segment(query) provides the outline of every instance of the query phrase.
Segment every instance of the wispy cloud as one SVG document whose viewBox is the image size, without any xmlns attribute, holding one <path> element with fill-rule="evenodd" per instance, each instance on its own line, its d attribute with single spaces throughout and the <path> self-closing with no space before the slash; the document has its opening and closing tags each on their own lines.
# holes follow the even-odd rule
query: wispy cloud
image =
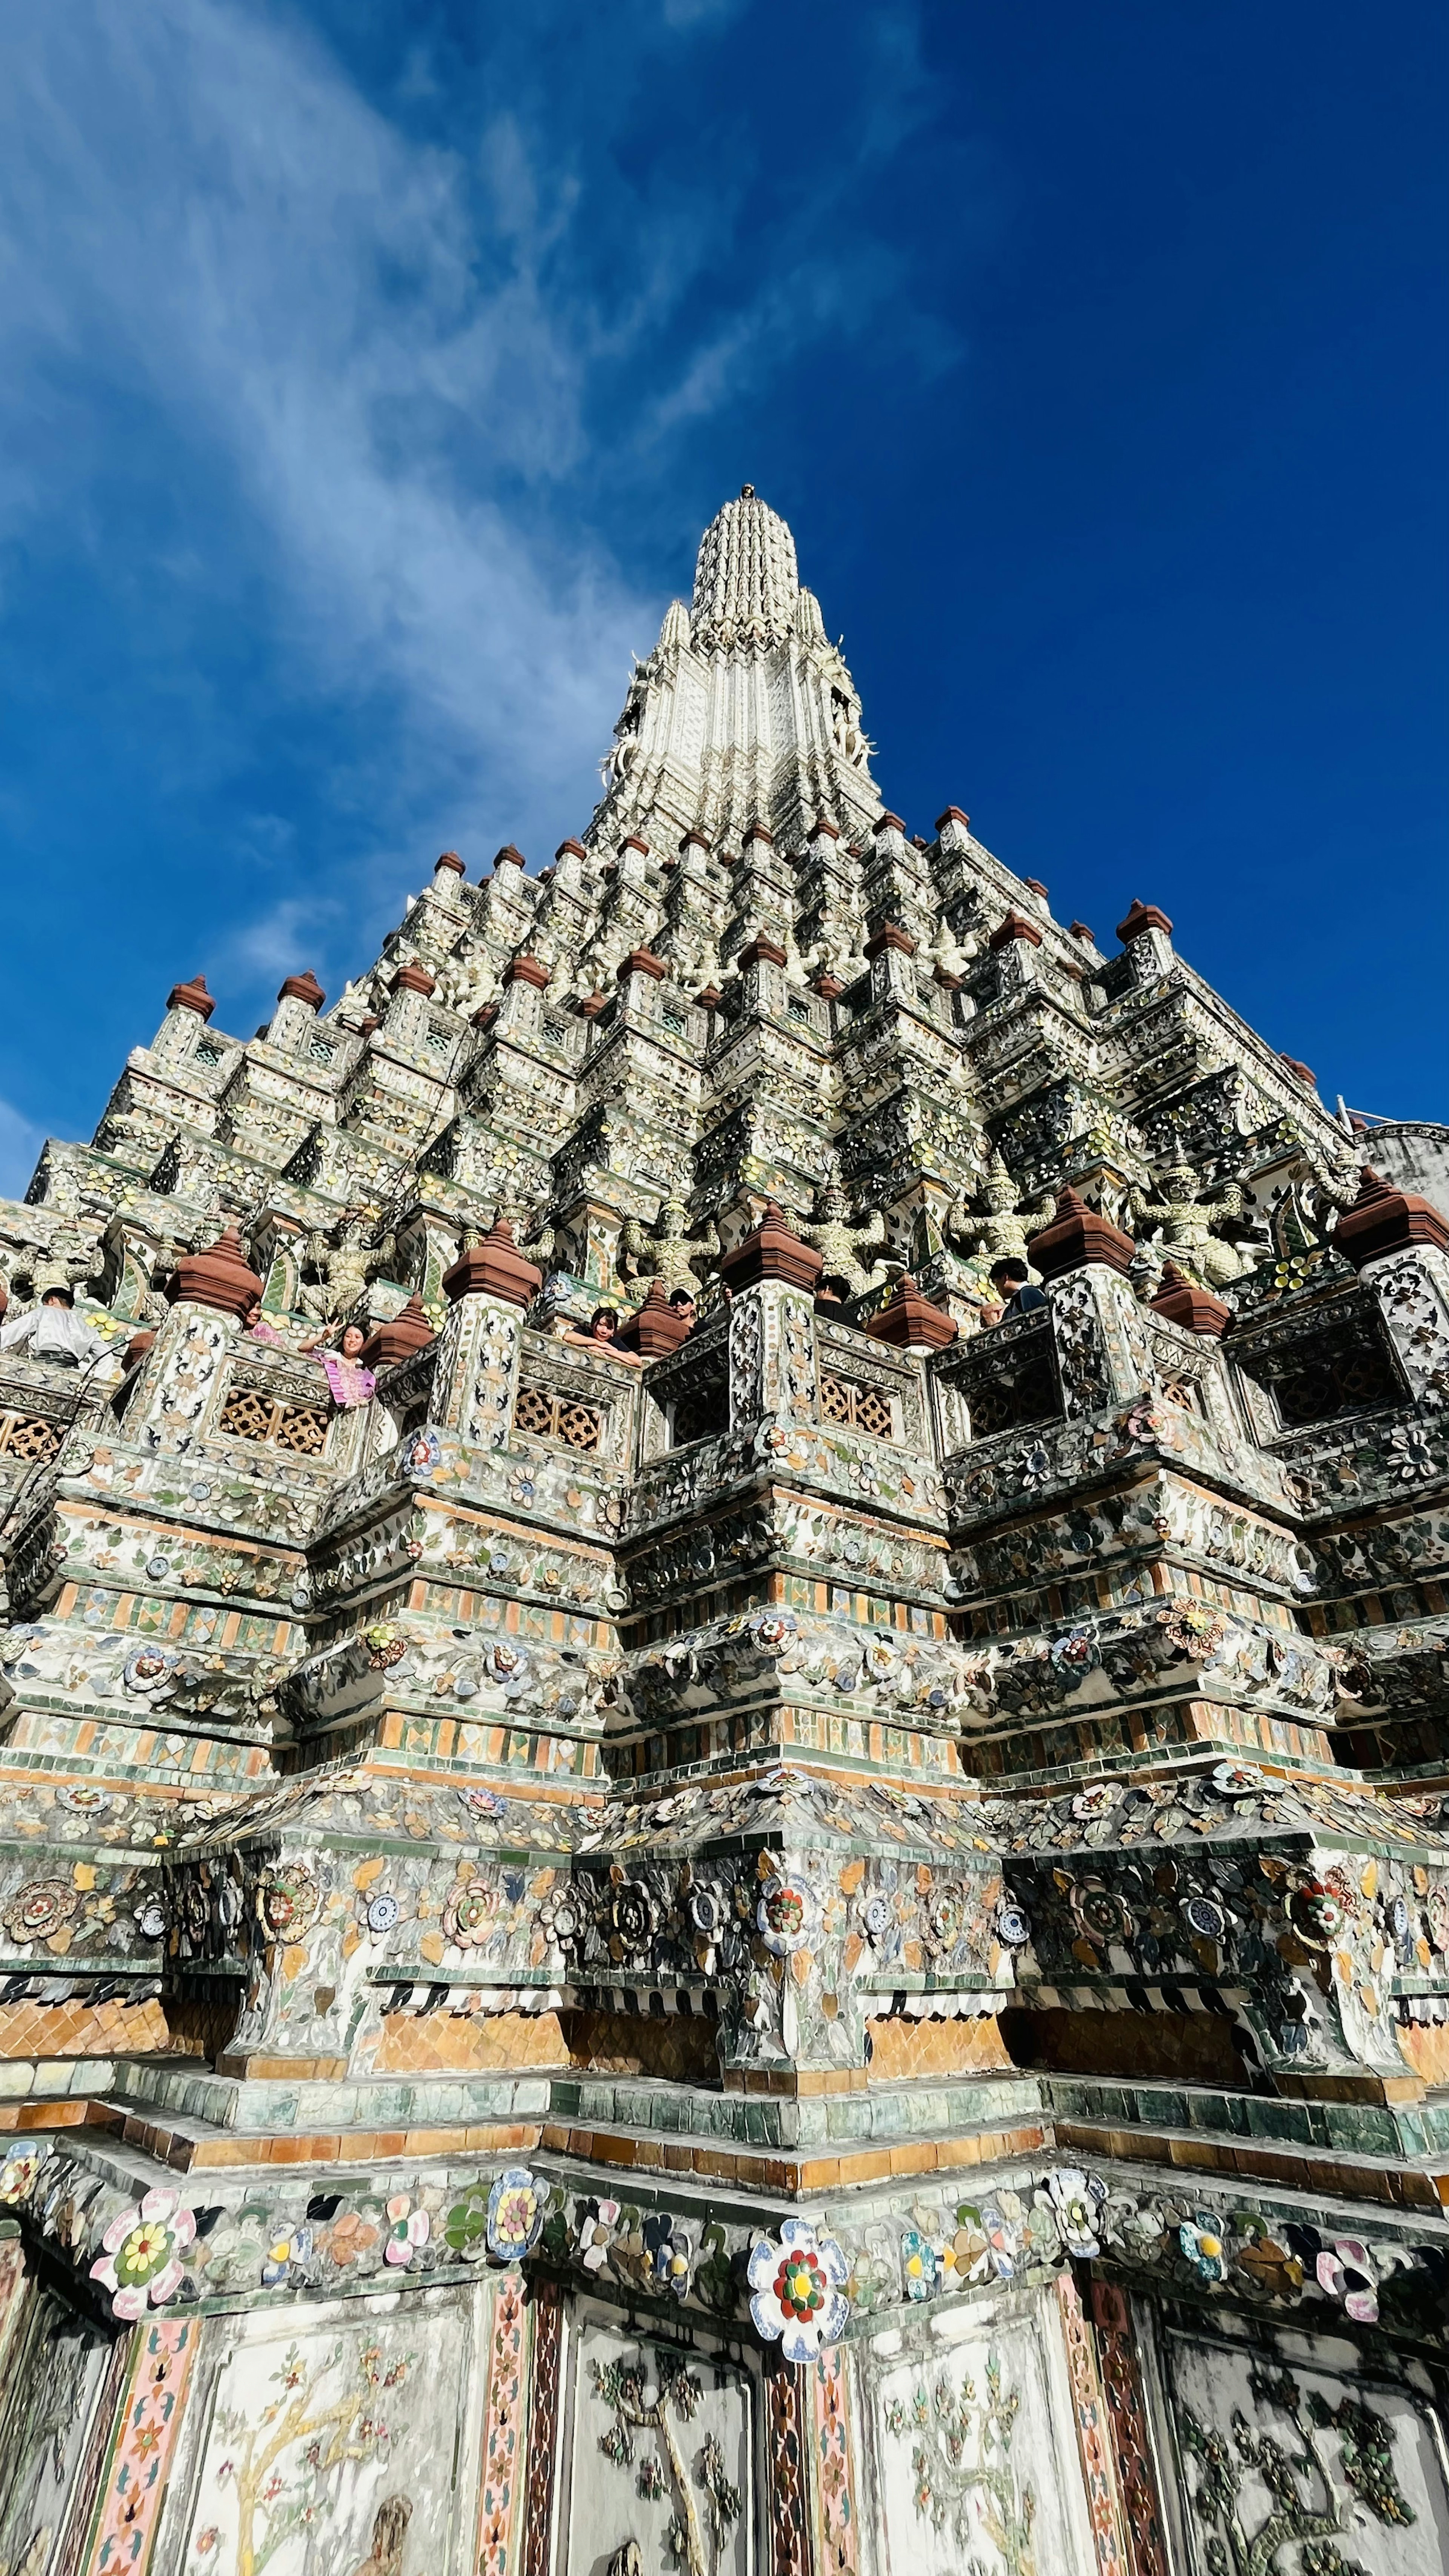
<svg viewBox="0 0 1449 2576">
<path fill-rule="evenodd" d="M 28 548 L 48 530 L 139 599 L 157 585 L 214 621 L 230 600 L 247 647 L 265 650 L 278 699 L 345 717 L 320 749 L 337 815 L 368 817 L 363 859 L 352 828 L 346 874 L 236 792 L 228 867 L 252 889 L 251 918 L 228 933 L 230 960 L 253 980 L 297 964 L 299 945 L 334 975 L 396 904 L 397 874 L 452 837 L 476 849 L 510 836 L 535 852 L 587 815 L 632 650 L 648 649 L 663 602 L 609 545 L 628 493 L 656 524 L 687 440 L 823 343 L 847 355 L 871 333 L 903 332 L 921 373 L 936 369 L 900 264 L 875 237 L 862 186 L 925 113 L 912 8 L 896 8 L 866 44 L 852 139 L 808 171 L 774 155 L 769 260 L 746 254 L 762 148 L 739 122 L 700 150 L 641 169 L 628 148 L 644 58 L 667 67 L 752 38 L 747 0 L 655 0 L 627 50 L 571 0 L 538 0 L 550 45 L 505 18 L 483 28 L 465 113 L 456 109 L 444 17 L 399 10 L 396 63 L 370 87 L 282 0 L 65 0 L 0 18 L 0 519 Z M 267 764 L 225 687 L 174 647 L 158 687 L 214 695 L 203 720 L 154 746 L 160 793 L 191 793 L 198 744 L 226 779 Z"/>
<path fill-rule="evenodd" d="M 649 617 L 600 548 L 576 544 L 564 560 L 530 534 L 528 509 L 506 507 L 498 484 L 537 481 L 566 464 L 578 446 L 581 360 L 545 304 L 527 260 L 489 282 L 478 275 L 474 204 L 458 155 L 408 139 L 376 112 L 303 31 L 219 0 L 156 0 L 145 10 L 98 1 L 8 18 L 0 40 L 0 344 L 12 399 L 49 413 L 76 406 L 81 370 L 101 396 L 161 407 L 269 533 L 278 622 L 309 678 L 362 694 L 380 683 L 408 694 L 419 748 L 467 741 L 501 803 L 531 808 L 562 754 L 606 738 L 622 670 Z M 12 524 L 57 501 L 67 463 L 22 430 L 1 504 Z M 504 126 L 492 130 L 487 152 L 519 232 L 525 152 Z"/>
</svg>

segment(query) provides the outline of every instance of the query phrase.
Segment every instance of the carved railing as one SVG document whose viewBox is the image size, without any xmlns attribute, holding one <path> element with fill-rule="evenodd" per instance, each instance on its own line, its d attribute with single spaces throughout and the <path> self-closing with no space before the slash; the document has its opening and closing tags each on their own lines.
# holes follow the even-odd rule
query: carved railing
<svg viewBox="0 0 1449 2576">
<path fill-rule="evenodd" d="M 722 1311 L 697 1327 L 678 1351 L 654 1362 L 647 1371 L 647 1391 L 662 1420 L 664 1447 L 674 1450 L 702 1439 L 720 1437 L 729 1427 L 728 1314 Z"/>
<path fill-rule="evenodd" d="M 886 1346 L 867 1335 L 817 1317 L 817 1369 L 820 1421 L 918 1450 L 925 1446 L 925 1412 L 921 1376 L 915 1362 L 890 1355 Z"/>
<path fill-rule="evenodd" d="M 1062 1417 L 1062 1409 L 1049 1312 L 1039 1309 L 996 1325 L 950 1347 L 933 1364 L 947 1419 L 949 1447 Z"/>
<path fill-rule="evenodd" d="M 572 1451 L 602 1466 L 621 1469 L 631 1462 L 637 1371 L 622 1360 L 611 1360 L 586 1348 L 528 1329 L 523 1336 L 523 1352 L 511 1426 L 510 1445 Z"/>
<path fill-rule="evenodd" d="M 1409 1403 L 1410 1397 L 1376 1304 L 1356 1282 L 1346 1282 L 1333 1293 L 1299 1292 L 1272 1308 L 1261 1308 L 1233 1333 L 1227 1348 L 1244 1384 L 1245 1400 L 1259 1438 L 1276 1447 L 1282 1437 L 1348 1416 Z"/>
</svg>

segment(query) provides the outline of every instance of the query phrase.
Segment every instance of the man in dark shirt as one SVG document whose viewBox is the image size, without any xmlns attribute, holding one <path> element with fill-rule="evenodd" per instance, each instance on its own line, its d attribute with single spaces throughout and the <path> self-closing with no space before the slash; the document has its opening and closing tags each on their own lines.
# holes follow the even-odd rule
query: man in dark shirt
<svg viewBox="0 0 1449 2576">
<path fill-rule="evenodd" d="M 1027 1265 L 1022 1259 L 1009 1257 L 994 1263 L 988 1275 L 1002 1302 L 998 1313 L 989 1317 L 992 1322 L 1007 1320 L 1046 1306 L 1047 1301 L 1041 1288 L 1031 1283 Z M 983 1323 L 991 1310 L 983 1312 Z"/>
</svg>

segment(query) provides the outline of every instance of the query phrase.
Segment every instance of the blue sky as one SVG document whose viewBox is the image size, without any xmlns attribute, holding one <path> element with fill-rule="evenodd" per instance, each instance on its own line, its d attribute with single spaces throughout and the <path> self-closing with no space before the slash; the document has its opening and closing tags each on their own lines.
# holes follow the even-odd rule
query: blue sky
<svg viewBox="0 0 1449 2576">
<path fill-rule="evenodd" d="M 282 974 L 311 965 L 335 992 L 449 844 L 477 871 L 507 838 L 539 862 L 586 820 L 632 650 L 647 651 L 709 515 L 748 477 L 793 523 L 803 571 L 856 670 L 886 798 L 919 831 L 955 801 L 999 853 L 1105 938 L 1135 893 L 1167 907 L 1184 951 L 1271 1039 L 1370 1112 L 1449 1115 L 1444 1024 L 1446 14 L 1423 0 L 1381 14 L 1334 1 L 854 5 L 854 0 L 526 0 L 510 9 L 417 1 L 7 0 L 0 17 L 0 809 L 11 935 L 0 950 L 0 1186 L 23 1186 L 40 1132 L 90 1133 L 127 1048 L 153 1034 L 171 980 L 205 969 L 229 1029 L 263 1020 Z"/>
</svg>

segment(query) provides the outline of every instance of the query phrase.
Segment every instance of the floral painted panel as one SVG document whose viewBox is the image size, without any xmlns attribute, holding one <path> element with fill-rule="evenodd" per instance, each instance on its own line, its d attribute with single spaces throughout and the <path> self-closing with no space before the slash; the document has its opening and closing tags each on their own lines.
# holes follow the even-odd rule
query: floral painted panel
<svg viewBox="0 0 1449 2576">
<path fill-rule="evenodd" d="M 296 2314 L 248 2319 L 210 2378 L 210 2412 L 180 2576 L 447 2576 L 466 2565 L 471 2536 L 473 2471 L 464 2430 L 474 2333 L 468 2299 L 422 2296 L 401 2304 L 395 2297 L 360 2301 L 319 2320 Z"/>
<path fill-rule="evenodd" d="M 1297 2339 L 1245 2347 L 1171 2334 L 1166 2343 L 1169 2401 L 1179 2456 L 1192 2576 L 1378 2576 L 1440 2576 L 1449 2563 L 1449 2503 L 1441 2444 L 1428 2403 L 1406 2387 L 1381 2383 L 1353 2372 L 1350 2347 L 1338 2345 L 1310 2360 Z"/>
<path fill-rule="evenodd" d="M 112 2338 L 62 2304 L 50 2291 L 31 2285 L 7 2359 L 0 2415 L 0 2576 L 51 2576 L 63 2542 L 66 2514 L 75 2501 L 76 2475 L 102 2385 Z"/>
<path fill-rule="evenodd" d="M 875 2473 L 878 2561 L 883 2576 L 1062 2576 L 1091 2576 L 1094 2566 L 1056 2307 L 988 2299 L 939 2311 L 909 2335 L 886 2333 L 871 2349 L 866 2372 Z"/>
<path fill-rule="evenodd" d="M 567 2531 L 559 2564 L 573 2576 L 618 2569 L 621 2576 L 746 2576 L 754 2569 L 751 2467 L 754 2384 L 745 2372 L 701 2352 L 629 2335 L 602 2318 L 589 2318 L 575 2337 L 571 2383 L 571 2438 Z"/>
</svg>

